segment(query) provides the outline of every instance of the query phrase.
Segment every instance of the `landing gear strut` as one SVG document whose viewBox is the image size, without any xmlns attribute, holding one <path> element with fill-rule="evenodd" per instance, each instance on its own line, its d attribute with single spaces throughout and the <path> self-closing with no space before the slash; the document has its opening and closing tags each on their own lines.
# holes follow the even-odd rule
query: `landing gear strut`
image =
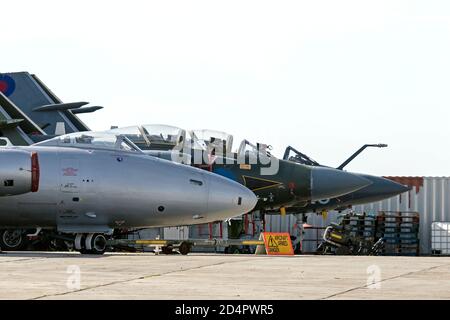
<svg viewBox="0 0 450 320">
<path fill-rule="evenodd" d="M 92 254 L 101 255 L 105 253 L 107 246 L 107 242 L 106 238 L 103 234 L 95 233 L 91 233 L 87 234 L 77 234 L 75 238 L 74 244 L 76 250 L 83 254 Z"/>
</svg>

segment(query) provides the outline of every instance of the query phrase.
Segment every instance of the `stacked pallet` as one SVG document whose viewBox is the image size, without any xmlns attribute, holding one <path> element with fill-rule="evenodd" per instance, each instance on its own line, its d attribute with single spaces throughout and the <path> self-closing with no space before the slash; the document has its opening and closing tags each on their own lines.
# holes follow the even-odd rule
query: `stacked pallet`
<svg viewBox="0 0 450 320">
<path fill-rule="evenodd" d="M 346 233 L 352 241 L 354 248 L 357 252 L 353 252 L 355 253 L 365 255 L 363 254 L 368 254 L 371 248 L 375 241 L 376 233 L 376 217 L 364 214 L 353 214 L 344 216 L 342 220 L 341 219 L 341 224 Z"/>
<path fill-rule="evenodd" d="M 376 238 L 384 238 L 384 246 L 383 255 L 401 255 L 403 256 L 408 255 L 415 256 L 419 255 L 419 224 L 420 220 L 418 212 L 399 212 L 381 211 L 377 217 L 377 227 Z"/>
</svg>

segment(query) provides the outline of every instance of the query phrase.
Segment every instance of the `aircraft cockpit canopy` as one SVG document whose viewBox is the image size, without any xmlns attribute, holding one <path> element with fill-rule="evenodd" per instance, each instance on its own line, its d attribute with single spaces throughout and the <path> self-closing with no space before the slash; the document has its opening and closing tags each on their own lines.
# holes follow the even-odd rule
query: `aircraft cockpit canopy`
<svg viewBox="0 0 450 320">
<path fill-rule="evenodd" d="M 74 133 L 63 135 L 44 141 L 35 144 L 33 145 L 40 146 L 69 147 L 88 149 L 94 149 L 115 150 L 142 153 L 142 150 L 126 137 L 123 135 L 104 132 L 77 132 Z"/>
<path fill-rule="evenodd" d="M 262 154 L 267 156 L 271 156 L 270 151 L 272 147 L 265 144 L 263 144 L 257 143 L 256 145 L 252 143 L 247 140 L 243 140 L 240 145 L 238 149 L 237 154 L 241 156 L 244 156 L 248 154 Z"/>
<path fill-rule="evenodd" d="M 213 130 L 204 129 L 204 130 L 191 130 L 191 136 L 193 140 L 194 145 L 201 145 L 204 149 L 209 148 L 214 148 L 217 150 L 223 150 L 227 154 L 232 152 L 233 139 L 232 135 L 227 133 Z"/>
<path fill-rule="evenodd" d="M 152 144 L 154 143 L 166 145 L 171 145 L 175 146 L 183 143 L 186 135 L 185 130 L 177 127 L 165 125 L 143 125 L 142 127 L 146 133 L 150 140 Z"/>
<path fill-rule="evenodd" d="M 142 149 L 165 150 L 170 150 L 178 146 L 182 146 L 185 140 L 186 133 L 185 130 L 173 126 L 163 125 L 153 125 L 134 126 L 112 129 L 106 132 L 122 134 L 124 135 Z"/>
</svg>

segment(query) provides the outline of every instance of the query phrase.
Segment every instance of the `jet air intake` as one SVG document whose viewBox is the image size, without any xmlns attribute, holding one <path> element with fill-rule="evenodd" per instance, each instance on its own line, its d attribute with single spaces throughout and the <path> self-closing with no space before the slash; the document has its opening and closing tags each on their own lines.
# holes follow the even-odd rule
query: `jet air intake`
<svg viewBox="0 0 450 320">
<path fill-rule="evenodd" d="M 24 194 L 30 192 L 37 192 L 39 188 L 39 178 L 40 174 L 38 156 L 36 152 L 31 153 L 26 151 L 6 149 L 4 150 L 0 150 L 0 196 L 8 196 Z"/>
</svg>

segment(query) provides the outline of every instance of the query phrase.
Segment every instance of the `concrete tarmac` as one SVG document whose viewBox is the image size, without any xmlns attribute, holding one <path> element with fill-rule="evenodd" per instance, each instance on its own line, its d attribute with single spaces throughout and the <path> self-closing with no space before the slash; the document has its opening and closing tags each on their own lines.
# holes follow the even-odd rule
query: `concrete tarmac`
<svg viewBox="0 0 450 320">
<path fill-rule="evenodd" d="M 200 254 L 160 256 L 149 253 L 108 253 L 103 256 L 84 256 L 77 253 L 9 252 L 0 254 L 0 299 L 195 299 L 337 299 L 450 299 L 450 257 L 393 257 L 307 256 L 283 257 L 243 255 Z"/>
</svg>

